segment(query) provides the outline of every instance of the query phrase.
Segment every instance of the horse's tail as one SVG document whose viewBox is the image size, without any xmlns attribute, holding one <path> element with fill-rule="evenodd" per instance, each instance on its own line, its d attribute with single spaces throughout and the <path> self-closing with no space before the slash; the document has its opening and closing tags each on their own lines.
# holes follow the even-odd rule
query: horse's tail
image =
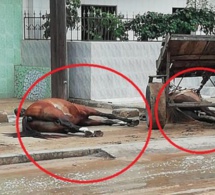
<svg viewBox="0 0 215 195">
<path fill-rule="evenodd" d="M 25 114 L 26 109 L 22 108 L 21 107 L 20 116 L 21 117 L 23 117 Z M 14 113 L 17 117 L 18 109 L 18 108 L 14 109 Z"/>
<path fill-rule="evenodd" d="M 34 130 L 29 126 L 28 121 L 28 117 L 26 116 L 24 116 L 22 120 L 22 132 L 20 132 L 21 137 L 32 137 L 44 139 L 48 139 L 44 136 L 39 132 Z"/>
</svg>

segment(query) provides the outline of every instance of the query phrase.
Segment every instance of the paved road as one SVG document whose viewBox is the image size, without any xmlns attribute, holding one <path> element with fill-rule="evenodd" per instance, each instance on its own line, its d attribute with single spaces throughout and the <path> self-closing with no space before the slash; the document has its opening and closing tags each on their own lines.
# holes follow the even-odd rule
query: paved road
<svg viewBox="0 0 215 195">
<path fill-rule="evenodd" d="M 173 195 L 186 194 L 211 194 L 215 194 L 215 154 L 203 155 L 193 155 L 181 152 L 171 147 L 168 143 L 164 144 L 164 140 L 157 140 L 151 142 L 150 146 L 141 158 L 136 165 L 118 177 L 104 182 L 91 184 L 79 184 L 64 182 L 53 178 L 40 171 L 30 163 L 13 165 L 0 166 L 0 191 L 2 195 L 21 194 L 71 194 L 75 195 L 98 194 L 118 194 L 122 195 L 131 194 L 169 194 Z M 78 180 L 91 180 L 109 176 L 121 170 L 131 163 L 138 152 L 140 147 L 136 145 L 123 145 L 115 146 L 115 148 L 106 146 L 106 150 L 116 157 L 115 159 L 106 158 L 98 155 L 68 159 L 45 161 L 40 161 L 39 164 L 46 169 L 58 175 L 68 178 Z M 186 137 L 176 140 L 180 143 L 192 144 L 187 142 Z M 207 143 L 196 138 L 193 142 L 198 141 L 200 145 L 207 145 Z M 208 139 L 214 139 L 214 137 L 208 137 Z"/>
</svg>

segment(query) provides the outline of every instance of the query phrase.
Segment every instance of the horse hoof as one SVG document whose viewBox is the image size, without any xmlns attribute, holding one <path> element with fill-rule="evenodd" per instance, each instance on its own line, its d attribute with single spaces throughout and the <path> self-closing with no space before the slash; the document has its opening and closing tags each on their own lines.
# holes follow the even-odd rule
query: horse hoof
<svg viewBox="0 0 215 195">
<path fill-rule="evenodd" d="M 104 134 L 102 131 L 98 130 L 96 131 L 94 131 L 94 137 L 103 137 L 103 133 Z"/>
<path fill-rule="evenodd" d="M 125 126 L 127 123 L 123 121 L 121 121 L 116 124 L 119 124 L 121 126 Z"/>
<path fill-rule="evenodd" d="M 130 123 L 128 123 L 129 128 L 130 127 L 133 127 L 139 125 L 139 120 L 134 120 Z"/>
<path fill-rule="evenodd" d="M 88 137 L 94 137 L 94 133 L 90 131 L 85 131 L 85 135 L 83 136 Z"/>
</svg>

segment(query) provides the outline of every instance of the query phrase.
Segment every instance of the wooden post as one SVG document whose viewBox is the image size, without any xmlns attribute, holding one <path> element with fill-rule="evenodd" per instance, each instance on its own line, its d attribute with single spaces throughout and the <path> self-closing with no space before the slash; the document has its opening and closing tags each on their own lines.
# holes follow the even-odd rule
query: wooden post
<svg viewBox="0 0 215 195">
<path fill-rule="evenodd" d="M 67 60 L 66 32 L 66 0 L 50 0 L 50 24 L 51 46 L 51 70 L 64 66 L 67 64 Z M 68 79 L 68 70 L 63 70 L 51 75 L 51 83 L 52 97 L 60 98 L 64 99 L 68 99 L 68 85 L 67 87 Z"/>
<path fill-rule="evenodd" d="M 167 82 L 169 80 L 170 76 L 170 71 L 171 59 L 170 58 L 171 56 L 168 45 L 167 47 L 167 57 L 166 72 L 166 81 L 164 82 Z M 169 100 L 168 96 L 169 98 L 169 88 L 170 84 L 167 85 L 165 90 L 166 94 L 167 106 L 168 104 Z"/>
</svg>

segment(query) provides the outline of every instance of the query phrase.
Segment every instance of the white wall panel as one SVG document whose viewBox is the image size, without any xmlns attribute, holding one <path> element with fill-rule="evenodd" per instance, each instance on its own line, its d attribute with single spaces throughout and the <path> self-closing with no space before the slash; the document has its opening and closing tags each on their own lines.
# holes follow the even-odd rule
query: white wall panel
<svg viewBox="0 0 215 195">
<path fill-rule="evenodd" d="M 69 64 L 80 63 L 89 63 L 103 65 L 111 68 L 120 72 L 134 81 L 138 87 L 145 93 L 145 89 L 148 81 L 148 75 L 155 75 L 155 61 L 157 58 L 160 50 L 161 44 L 160 42 L 147 42 L 143 43 L 133 42 L 128 43 L 118 42 L 68 42 L 68 54 L 69 52 L 68 62 Z M 98 100 L 99 99 L 126 98 L 131 98 L 140 97 L 139 93 L 134 89 L 134 87 L 121 77 L 118 76 L 111 72 L 100 69 L 93 68 L 91 71 L 90 92 L 89 91 L 89 83 L 85 81 L 84 74 L 75 71 L 70 69 L 70 75 L 72 80 L 70 83 L 70 95 L 77 98 L 85 98 L 88 91 L 87 97 Z M 76 97 L 75 91 L 80 89 L 80 87 L 83 91 L 83 95 L 79 94 Z M 78 80 L 74 81 L 73 78 L 77 78 L 77 74 L 79 74 Z M 91 49 L 89 51 L 89 44 Z"/>
<path fill-rule="evenodd" d="M 74 64 L 87 63 L 103 65 L 111 68 L 120 72 L 132 80 L 141 90 L 145 95 L 145 90 L 148 83 L 148 75 L 156 75 L 156 61 L 159 55 L 161 46 L 161 42 L 67 42 L 68 50 L 68 64 Z M 107 100 L 125 98 L 125 99 L 140 98 L 139 93 L 134 89 L 132 85 L 122 78 L 111 72 L 101 69 L 83 67 L 85 68 L 78 68 L 70 69 L 69 91 L 70 97 L 77 98 L 99 100 Z M 22 45 L 22 64 L 30 66 L 43 66 L 50 67 L 50 41 L 24 41 Z M 196 78 L 186 78 L 182 83 L 182 87 L 191 87 L 195 88 L 199 87 L 201 79 Z M 215 96 L 214 87 L 209 81 L 202 91 L 202 95 Z"/>
</svg>

